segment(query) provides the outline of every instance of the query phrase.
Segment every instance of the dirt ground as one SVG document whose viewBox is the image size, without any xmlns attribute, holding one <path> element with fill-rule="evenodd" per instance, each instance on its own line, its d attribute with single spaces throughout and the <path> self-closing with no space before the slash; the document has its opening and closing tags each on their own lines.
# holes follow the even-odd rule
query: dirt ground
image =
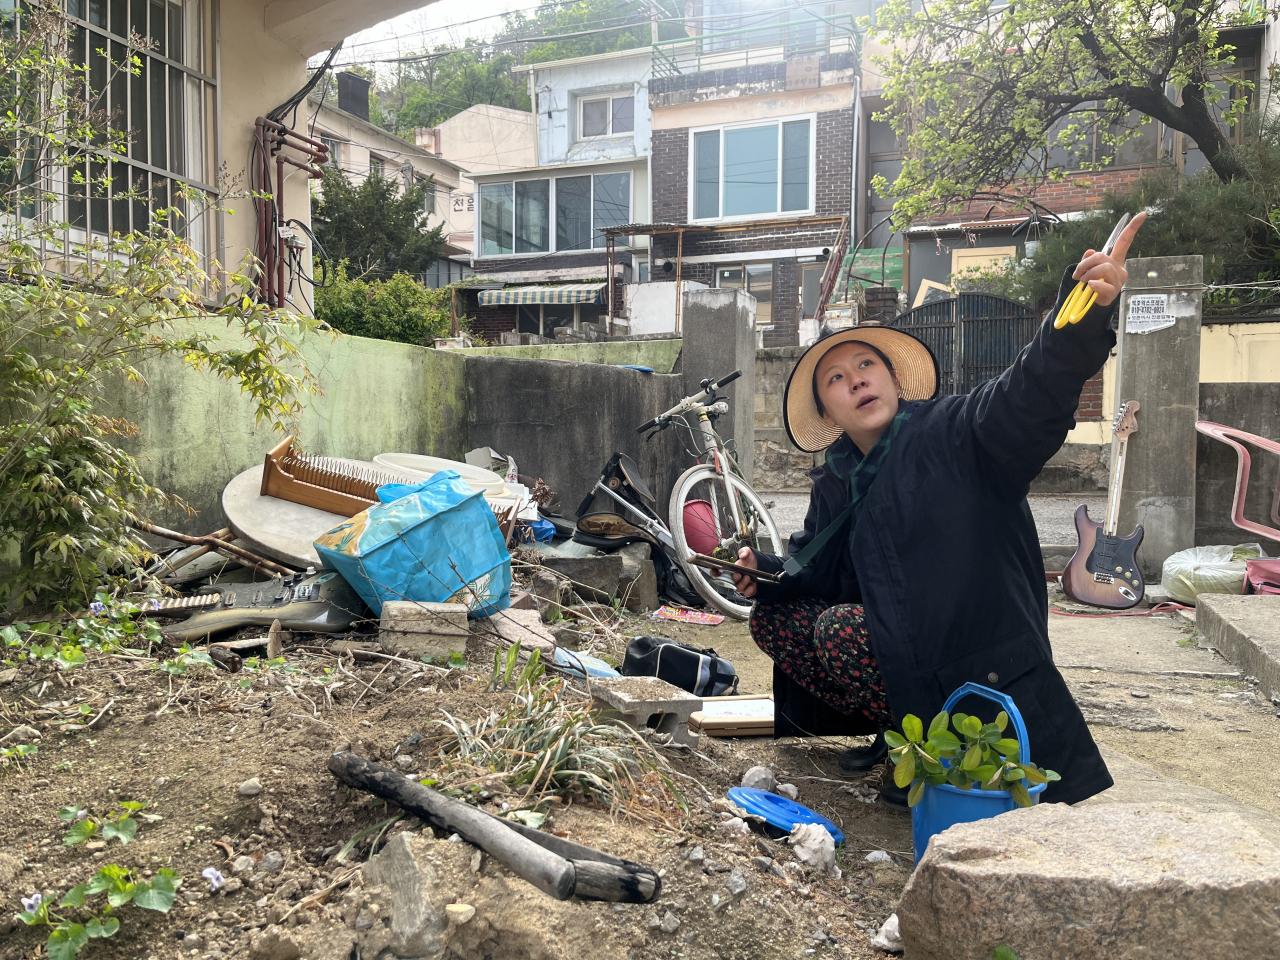
<svg viewBox="0 0 1280 960">
<path fill-rule="evenodd" d="M 341 863 L 337 852 L 360 832 L 397 812 L 382 801 L 339 784 L 325 769 L 330 752 L 347 749 L 418 776 L 450 781 L 423 749 L 443 711 L 469 721 L 506 702 L 507 693 L 485 693 L 493 652 L 473 641 L 465 671 L 404 662 L 361 662 L 303 648 L 304 636 L 285 650 L 287 668 L 234 674 L 193 666 L 181 677 L 157 670 L 155 658 L 90 653 L 87 665 L 64 673 L 45 667 L 0 671 L 1 736 L 18 723 L 39 731 L 39 753 L 0 776 L 0 960 L 43 958 L 47 928 L 29 928 L 12 918 L 22 896 L 59 896 L 109 863 L 137 869 L 142 877 L 168 866 L 184 881 L 168 915 L 125 906 L 120 933 L 83 948 L 82 959 L 292 957 L 289 949 L 273 953 L 276 935 L 346 943 L 324 932 L 358 930 L 368 896 L 352 869 L 399 830 L 431 831 L 409 816 L 385 833 L 359 839 Z M 666 811 L 663 828 L 648 827 L 585 801 L 558 810 L 543 827 L 665 872 L 660 902 L 651 906 L 576 902 L 556 906 L 591 935 L 592 957 L 797 958 L 818 952 L 843 957 L 882 957 L 868 942 L 890 912 L 910 872 L 910 818 L 850 793 L 835 763 L 846 742 L 703 739 L 695 751 L 661 747 L 689 810 Z M 752 834 L 740 837 L 717 827 L 726 815 L 708 805 L 759 763 L 773 767 L 780 781 L 797 785 L 800 801 L 829 817 L 846 832 L 840 880 L 805 875 L 789 853 Z M 102 816 L 125 800 L 142 801 L 163 820 L 142 823 L 132 843 L 65 847 L 59 808 L 79 804 Z M 631 635 L 660 632 L 718 648 L 742 665 L 745 689 L 767 689 L 767 662 L 746 655 L 742 623 L 690 632 L 632 618 L 615 624 L 614 647 Z M 540 945 L 516 940 L 456 954 L 469 957 L 560 957 L 559 936 L 549 933 Z M 736 866 L 747 876 L 747 891 L 736 899 L 725 894 L 726 873 Z M 792 866 L 780 878 L 752 863 L 766 851 Z M 505 880 L 535 910 L 548 899 L 516 878 Z M 234 877 L 232 863 L 243 855 L 269 866 L 282 859 L 274 873 L 258 865 Z M 229 881 L 215 894 L 200 873 L 212 866 Z M 324 905 L 298 907 L 302 899 L 337 883 Z M 110 702 L 97 728 L 83 727 L 82 704 L 95 714 Z M 893 857 L 889 863 L 864 863 L 867 852 L 884 849 Z M 240 786 L 255 777 L 264 789 L 257 796 L 241 796 Z M 703 866 L 684 859 L 694 845 L 705 849 Z M 670 910 L 679 921 L 674 933 L 657 926 Z M 506 871 L 487 863 L 483 876 L 501 878 Z M 500 792 L 486 802 L 497 813 Z M 342 960 L 361 957 L 358 944 Z"/>
</svg>

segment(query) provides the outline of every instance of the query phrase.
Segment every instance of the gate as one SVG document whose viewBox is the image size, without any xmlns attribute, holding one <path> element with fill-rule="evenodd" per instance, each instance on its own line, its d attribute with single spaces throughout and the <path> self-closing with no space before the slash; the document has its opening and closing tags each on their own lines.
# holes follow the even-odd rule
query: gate
<svg viewBox="0 0 1280 960">
<path fill-rule="evenodd" d="M 914 335 L 930 347 L 939 365 L 940 395 L 966 393 L 981 383 L 1000 375 L 1034 336 L 1040 324 L 1039 318 L 1033 310 L 1013 300 L 989 294 L 963 293 L 955 297 L 924 304 L 900 315 L 891 321 L 891 325 Z"/>
</svg>

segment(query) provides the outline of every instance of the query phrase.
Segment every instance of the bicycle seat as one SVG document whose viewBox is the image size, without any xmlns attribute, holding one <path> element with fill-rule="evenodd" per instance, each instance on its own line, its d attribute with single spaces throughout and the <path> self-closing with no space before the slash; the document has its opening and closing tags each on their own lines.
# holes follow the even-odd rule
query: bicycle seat
<svg viewBox="0 0 1280 960">
<path fill-rule="evenodd" d="M 639 467 L 633 460 L 624 454 L 616 454 L 618 468 L 624 479 L 639 496 L 651 505 L 656 504 L 656 498 L 642 479 Z"/>
</svg>

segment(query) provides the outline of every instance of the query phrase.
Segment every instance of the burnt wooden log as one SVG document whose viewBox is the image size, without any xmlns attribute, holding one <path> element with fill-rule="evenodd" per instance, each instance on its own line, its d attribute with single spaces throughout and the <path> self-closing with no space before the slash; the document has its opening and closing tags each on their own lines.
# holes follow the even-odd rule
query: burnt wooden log
<svg viewBox="0 0 1280 960">
<path fill-rule="evenodd" d="M 662 882 L 652 869 L 495 816 L 405 778 L 403 774 L 348 752 L 332 753 L 327 768 L 340 781 L 392 802 L 436 828 L 455 833 L 534 886 L 558 900 L 576 898 L 619 902 L 648 903 L 659 897 Z"/>
</svg>

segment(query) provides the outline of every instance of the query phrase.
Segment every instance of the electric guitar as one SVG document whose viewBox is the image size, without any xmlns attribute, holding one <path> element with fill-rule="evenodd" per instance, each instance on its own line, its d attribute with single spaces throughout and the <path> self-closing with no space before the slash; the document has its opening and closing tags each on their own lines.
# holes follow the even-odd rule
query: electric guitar
<svg viewBox="0 0 1280 960">
<path fill-rule="evenodd" d="M 1112 425 L 1113 432 L 1119 443 L 1112 474 L 1106 522 L 1093 521 L 1089 516 L 1087 505 L 1079 505 L 1074 518 L 1078 539 L 1078 548 L 1062 574 L 1062 587 L 1067 596 L 1078 602 L 1108 609 L 1122 610 L 1135 606 L 1144 596 L 1145 586 L 1136 555 L 1144 535 L 1144 529 L 1140 523 L 1128 537 L 1121 537 L 1116 534 L 1128 439 L 1137 430 L 1136 415 L 1140 405 L 1137 400 L 1125 402 Z"/>
<path fill-rule="evenodd" d="M 214 595 L 214 602 L 202 609 L 192 606 L 193 615 L 184 622 L 164 627 L 161 634 L 175 643 L 200 641 L 245 626 L 269 626 L 278 618 L 284 630 L 323 633 L 346 632 L 355 624 L 371 617 L 364 603 L 342 577 L 331 571 L 323 571 L 311 576 L 297 574 L 264 582 L 219 585 L 220 595 Z M 162 616 L 179 615 L 185 610 L 158 610 Z"/>
</svg>

